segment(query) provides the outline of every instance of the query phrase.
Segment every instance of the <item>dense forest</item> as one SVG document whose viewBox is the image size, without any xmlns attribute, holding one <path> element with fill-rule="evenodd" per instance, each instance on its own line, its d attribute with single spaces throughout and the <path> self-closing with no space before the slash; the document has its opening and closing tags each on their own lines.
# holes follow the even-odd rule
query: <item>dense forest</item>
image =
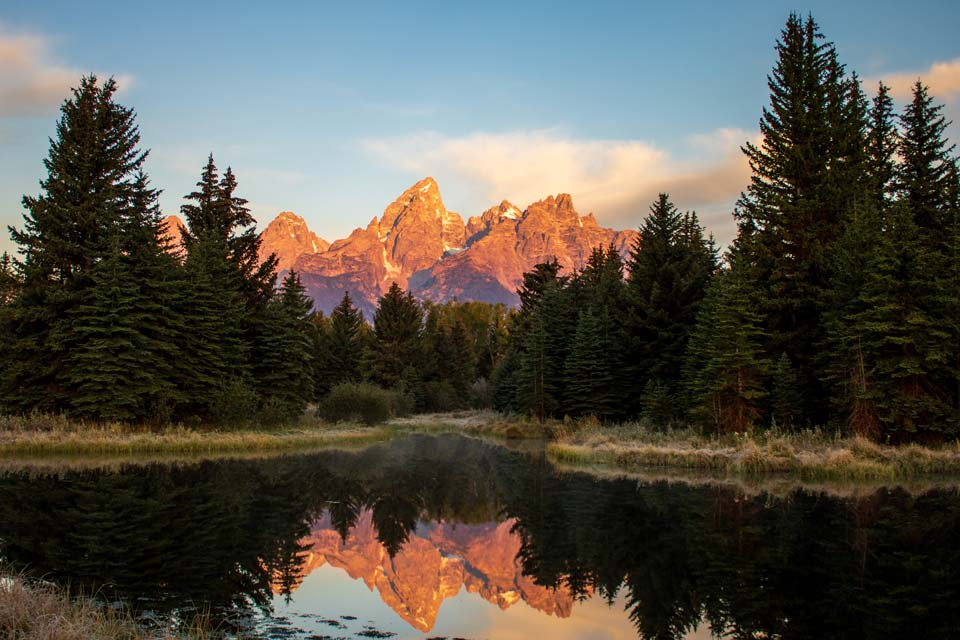
<svg viewBox="0 0 960 640">
<path fill-rule="evenodd" d="M 260 240 L 231 168 L 220 174 L 211 155 L 181 210 L 187 222 L 182 248 L 169 245 L 145 164 L 133 111 L 114 102 L 115 83 L 87 76 L 64 104 L 38 197 L 25 196 L 24 228 L 10 230 L 21 256 L 0 261 L 0 385 L 0 412 L 48 411 L 86 418 L 185 423 L 290 420 L 344 388 L 381 387 L 399 398 L 392 411 L 442 410 L 484 405 L 537 417 L 592 416 L 606 422 L 640 419 L 657 428 L 694 424 L 708 432 L 826 427 L 887 442 L 954 439 L 960 431 L 960 173 L 941 107 L 919 80 L 902 112 L 896 114 L 889 88 L 880 83 L 871 99 L 811 18 L 790 16 L 777 42 L 777 62 L 768 80 L 771 97 L 760 118 L 761 142 L 743 146 L 753 174 L 733 213 L 740 230 L 723 257 L 694 213 L 682 213 L 664 193 L 653 203 L 626 262 L 611 248 L 597 247 L 584 267 L 571 273 L 553 259 L 524 274 L 517 311 L 480 303 L 420 303 L 395 284 L 365 320 L 347 294 L 329 317 L 314 312 L 296 273 L 286 273 L 279 285 L 275 259 L 258 260 Z"/>
<path fill-rule="evenodd" d="M 556 262 L 542 264 L 526 275 L 503 366 L 495 374 L 496 406 L 529 412 L 537 416 L 592 415 L 608 420 L 641 417 L 658 426 L 692 422 L 719 433 L 759 427 L 798 428 L 820 425 L 884 441 L 955 438 L 960 430 L 960 175 L 941 109 L 918 80 L 902 113 L 895 114 L 889 89 L 881 83 L 868 101 L 856 73 L 847 73 L 834 46 L 825 41 L 813 19 L 790 16 L 777 44 L 779 58 L 769 78 L 771 97 L 760 121 L 762 143 L 743 146 L 752 170 L 751 181 L 735 207 L 738 235 L 721 262 L 694 214 L 681 214 L 664 193 L 653 205 L 626 266 L 613 251 L 596 251 L 583 271 L 563 276 Z"/>
</svg>

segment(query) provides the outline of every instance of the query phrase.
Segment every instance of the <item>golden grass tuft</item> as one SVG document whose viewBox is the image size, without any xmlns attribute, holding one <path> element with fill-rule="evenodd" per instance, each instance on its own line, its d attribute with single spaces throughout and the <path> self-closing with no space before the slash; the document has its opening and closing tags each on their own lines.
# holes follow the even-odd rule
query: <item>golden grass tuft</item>
<svg viewBox="0 0 960 640">
<path fill-rule="evenodd" d="M 197 621 L 186 634 L 174 634 L 160 630 L 148 631 L 140 627 L 127 611 L 108 607 L 86 596 L 73 596 L 68 592 L 48 583 L 28 580 L 18 575 L 4 575 L 0 580 L 0 637 L 21 640 L 134 640 L 188 638 L 202 639 L 208 636 L 202 619 Z"/>
<path fill-rule="evenodd" d="M 24 417 L 0 417 L 0 458 L 24 458 L 50 456 L 128 456 L 151 455 L 192 456 L 233 453 L 301 451 L 327 447 L 384 441 L 390 437 L 390 430 L 382 427 L 365 427 L 349 424 L 331 424 L 305 419 L 295 424 L 269 429 L 246 428 L 236 429 L 190 429 L 180 425 L 156 428 L 118 423 L 88 423 L 73 421 L 57 416 L 28 416 Z"/>
</svg>

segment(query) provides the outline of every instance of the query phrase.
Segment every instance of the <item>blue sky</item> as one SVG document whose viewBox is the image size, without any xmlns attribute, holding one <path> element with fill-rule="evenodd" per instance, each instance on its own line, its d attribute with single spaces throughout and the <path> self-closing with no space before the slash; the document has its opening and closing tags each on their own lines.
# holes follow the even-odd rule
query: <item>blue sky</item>
<svg viewBox="0 0 960 640">
<path fill-rule="evenodd" d="M 366 223 L 410 184 L 428 174 L 437 178 L 447 206 L 469 217 L 506 198 L 521 206 L 554 192 L 570 192 L 580 213 L 594 211 L 602 224 L 635 228 L 658 190 L 668 190 L 682 209 L 697 209 L 722 242 L 731 238 L 730 205 L 747 180 L 739 145 L 753 136 L 767 95 L 766 76 L 774 60 L 773 44 L 789 11 L 812 12 L 844 61 L 871 82 L 881 77 L 901 88 L 923 76 L 955 121 L 960 117 L 960 2 L 791 3 L 643 2 L 249 3 L 130 3 L 0 0 L 0 225 L 21 223 L 20 196 L 35 193 L 60 102 L 83 72 L 118 76 L 122 89 L 120 101 L 136 109 L 145 147 L 153 149 L 147 166 L 166 213 L 176 213 L 211 150 L 221 168 L 231 164 L 262 225 L 283 209 L 297 212 L 319 234 L 331 241 Z M 13 248 L 3 232 L 0 250 Z"/>
</svg>

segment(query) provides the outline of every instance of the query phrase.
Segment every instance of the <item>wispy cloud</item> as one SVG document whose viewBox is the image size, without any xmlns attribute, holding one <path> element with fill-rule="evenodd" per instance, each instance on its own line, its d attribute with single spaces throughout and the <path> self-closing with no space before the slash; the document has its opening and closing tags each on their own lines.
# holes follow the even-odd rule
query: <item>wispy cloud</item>
<svg viewBox="0 0 960 640">
<path fill-rule="evenodd" d="M 570 192 L 580 212 L 594 211 L 602 223 L 622 227 L 637 226 L 659 191 L 667 191 L 681 209 L 697 209 L 721 242 L 729 242 L 735 231 L 730 213 L 733 201 L 748 182 L 749 170 L 738 145 L 757 136 L 739 129 L 722 129 L 708 134 L 691 136 L 685 142 L 687 160 L 650 142 L 625 139 L 586 139 L 569 136 L 556 129 L 499 133 L 479 132 L 457 138 L 434 132 L 420 132 L 404 136 L 362 140 L 363 147 L 387 163 L 411 174 L 436 176 L 441 185 L 453 183 L 491 203 L 506 198 L 522 206 L 553 193 Z"/>
<path fill-rule="evenodd" d="M 960 98 L 960 58 L 946 61 L 935 62 L 928 68 L 923 70 L 894 72 L 886 74 L 880 74 L 876 77 L 869 80 L 869 84 L 875 85 L 877 81 L 881 80 L 890 87 L 892 96 L 900 100 L 906 100 L 911 97 L 914 84 L 918 79 L 928 86 L 931 94 L 941 101 L 952 101 Z"/>
<path fill-rule="evenodd" d="M 46 116 L 54 112 L 68 95 L 71 87 L 76 85 L 85 71 L 71 67 L 54 59 L 49 38 L 41 35 L 13 32 L 0 26 L 0 117 L 35 116 Z M 133 79 L 128 75 L 116 75 L 116 79 L 121 90 L 131 87 Z"/>
</svg>

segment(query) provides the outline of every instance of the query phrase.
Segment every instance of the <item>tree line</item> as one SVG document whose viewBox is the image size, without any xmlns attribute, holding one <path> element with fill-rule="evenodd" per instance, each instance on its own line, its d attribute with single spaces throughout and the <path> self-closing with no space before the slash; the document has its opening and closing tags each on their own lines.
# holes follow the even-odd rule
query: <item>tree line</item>
<svg viewBox="0 0 960 640">
<path fill-rule="evenodd" d="M 253 418 L 268 422 L 295 419 L 337 384 L 364 381 L 401 392 L 409 410 L 447 410 L 485 402 L 485 384 L 505 345 L 506 308 L 478 303 L 421 304 L 394 285 L 381 300 L 371 327 L 354 306 L 348 292 L 329 318 L 315 311 L 296 272 L 288 273 L 279 285 L 275 255 L 260 261 L 261 239 L 232 169 L 220 173 L 211 154 L 181 211 L 186 222 L 180 246 L 173 246 L 144 167 L 148 152 L 139 149 L 140 137 L 133 110 L 115 103 L 115 82 L 87 76 L 64 103 L 55 139 L 51 140 L 40 196 L 24 196 L 24 226 L 9 229 L 21 257 L 0 256 L 0 335 L 5 346 L 0 355 L 0 410 L 14 413 L 49 412 L 90 419 L 166 423 L 240 423 Z"/>
<path fill-rule="evenodd" d="M 115 103 L 116 82 L 87 76 L 64 103 L 55 138 L 51 140 L 40 196 L 24 196 L 24 226 L 9 232 L 20 248 L 21 260 L 3 256 L 0 284 L 0 332 L 5 346 L 0 355 L 0 407 L 11 412 L 56 412 L 81 418 L 167 422 L 172 419 L 229 421 L 257 414 L 268 419 L 302 414 L 311 388 L 309 317 L 312 307 L 296 274 L 289 274 L 277 288 L 276 258 L 259 261 L 260 239 L 245 201 L 236 194 L 237 179 L 229 167 L 221 176 L 211 154 L 194 191 L 186 196 L 182 251 L 170 244 L 157 202 L 159 192 L 151 186 L 143 167 L 148 153 L 139 148 L 140 137 L 133 110 Z"/>
<path fill-rule="evenodd" d="M 562 275 L 556 261 L 540 264 L 524 276 L 520 308 L 494 388 L 497 406 L 538 416 L 593 415 L 607 421 L 641 417 L 656 426 L 695 423 L 712 432 L 731 432 L 772 426 L 791 429 L 822 425 L 884 441 L 955 438 L 960 430 L 960 176 L 942 110 L 919 80 L 913 87 L 911 101 L 896 115 L 889 88 L 880 82 L 873 100 L 867 100 L 856 72 L 847 73 L 833 44 L 826 42 L 812 17 L 790 16 L 777 42 L 778 60 L 768 80 L 771 96 L 760 121 L 762 141 L 743 146 L 753 173 L 735 208 L 739 234 L 721 261 L 694 214 L 681 214 L 664 193 L 653 204 L 625 266 L 613 250 L 595 250 L 588 264 L 574 275 Z"/>
<path fill-rule="evenodd" d="M 441 410 L 488 405 L 537 417 L 592 416 L 607 421 L 642 419 L 659 428 L 691 423 L 711 432 L 826 426 L 883 441 L 940 440 L 960 433 L 960 173 L 941 107 L 918 80 L 903 111 L 896 114 L 889 88 L 881 83 L 869 100 L 856 73 L 847 70 L 813 19 L 790 15 L 777 43 L 778 59 L 768 79 L 770 98 L 759 123 L 763 141 L 743 146 L 753 175 L 735 207 L 738 235 L 723 258 L 694 213 L 681 213 L 665 193 L 653 203 L 626 261 L 611 247 L 595 248 L 583 268 L 568 274 L 556 260 L 543 261 L 523 276 L 517 311 L 476 302 L 420 303 L 394 283 L 367 324 L 347 293 L 329 317 L 314 312 L 296 273 L 289 273 L 278 288 L 275 258 L 259 262 L 260 239 L 230 168 L 220 175 L 211 155 L 182 211 L 187 222 L 182 251 L 168 245 L 131 110 L 114 103 L 115 84 L 86 77 L 63 107 L 38 197 L 25 197 L 24 229 L 10 229 L 23 257 L 0 259 L 0 331 L 8 347 L 0 355 L 0 407 L 11 412 L 46 411 L 124 420 L 283 418 L 301 415 L 308 401 L 321 400 L 337 385 L 364 382 L 397 391 L 412 410 Z"/>
</svg>

